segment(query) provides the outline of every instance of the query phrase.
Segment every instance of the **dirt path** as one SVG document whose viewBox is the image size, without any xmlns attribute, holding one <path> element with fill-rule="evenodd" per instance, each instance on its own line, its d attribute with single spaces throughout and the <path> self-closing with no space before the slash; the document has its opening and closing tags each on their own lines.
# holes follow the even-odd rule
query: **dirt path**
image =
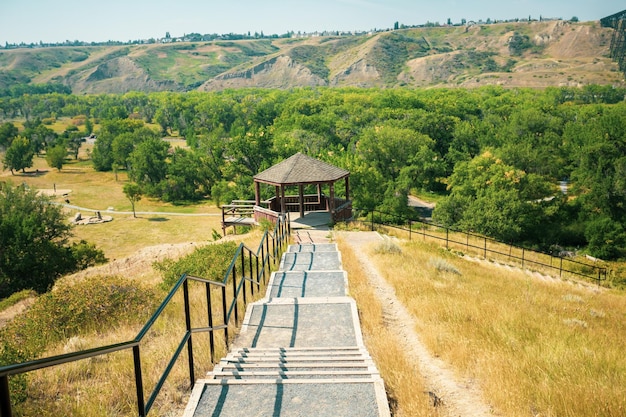
<svg viewBox="0 0 626 417">
<path fill-rule="evenodd" d="M 397 335 L 408 355 L 416 358 L 422 375 L 429 390 L 434 393 L 444 401 L 442 409 L 449 416 L 475 417 L 490 416 L 494 415 L 490 407 L 484 403 L 480 389 L 474 381 L 457 379 L 450 367 L 443 361 L 432 356 L 425 346 L 421 343 L 419 335 L 415 331 L 415 323 L 413 318 L 398 299 L 393 288 L 386 281 L 369 258 L 366 251 L 368 247 L 382 239 L 379 234 L 372 232 L 340 232 L 359 260 L 367 273 L 369 282 L 376 293 L 383 306 L 383 313 L 385 321 L 392 330 Z"/>
</svg>

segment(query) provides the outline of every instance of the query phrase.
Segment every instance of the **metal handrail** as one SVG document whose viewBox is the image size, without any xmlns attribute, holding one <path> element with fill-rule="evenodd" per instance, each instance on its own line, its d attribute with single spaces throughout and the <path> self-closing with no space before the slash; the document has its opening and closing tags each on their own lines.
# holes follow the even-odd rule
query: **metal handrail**
<svg viewBox="0 0 626 417">
<path fill-rule="evenodd" d="M 250 282 L 252 295 L 254 295 L 254 285 L 260 288 L 262 278 L 265 285 L 270 261 L 275 265 L 288 243 L 290 231 L 287 216 L 279 216 L 273 232 L 265 231 L 256 252 L 243 244 L 240 244 L 222 281 L 212 281 L 204 278 L 183 274 L 151 317 L 133 340 L 111 345 L 0 367 L 0 417 L 12 417 L 12 411 L 8 377 L 33 371 L 129 349 L 133 350 L 138 416 L 143 417 L 147 415 L 180 355 L 186 346 L 188 350 L 190 388 L 195 382 L 192 334 L 202 332 L 209 333 L 211 360 L 214 363 L 214 332 L 224 330 L 227 347 L 231 315 L 227 311 L 226 300 L 227 282 L 232 279 L 234 288 L 230 311 L 234 310 L 237 317 L 237 305 L 239 301 L 239 295 L 243 295 L 244 306 L 246 302 L 245 282 Z M 143 339 L 182 286 L 184 295 L 186 329 L 176 350 L 146 401 L 144 397 L 140 346 Z M 207 310 L 209 327 L 191 328 L 188 281 L 196 281 L 206 284 Z M 221 288 L 222 295 L 223 324 L 213 325 L 211 287 Z M 237 285 L 237 260 L 241 260 L 241 279 Z M 248 268 L 249 275 L 246 277 L 246 265 Z M 257 272 L 253 278 L 253 268 Z M 248 266 L 246 262 L 246 254 L 248 258 Z M 238 326 L 238 318 L 234 325 Z"/>
<path fill-rule="evenodd" d="M 381 225 L 398 229 L 409 233 L 410 241 L 413 233 L 417 233 L 413 229 L 413 224 L 417 223 L 422 225 L 421 229 L 420 236 L 432 238 L 441 241 L 445 241 L 446 248 L 449 249 L 450 244 L 456 244 L 468 248 L 478 249 L 486 260 L 488 253 L 505 256 L 511 259 L 515 259 L 520 260 L 523 268 L 527 264 L 533 264 L 550 269 L 558 270 L 561 277 L 564 272 L 594 280 L 599 285 L 601 281 L 607 280 L 607 268 L 602 266 L 594 265 L 572 259 L 567 259 L 559 254 L 559 256 L 515 245 L 484 236 L 437 224 L 419 219 L 413 219 L 394 214 L 376 210 L 354 209 L 356 211 L 364 211 L 372 215 L 369 222 L 371 225 L 371 231 L 375 230 L 375 224 Z M 526 254 L 533 254 L 547 256 L 558 259 L 558 266 L 544 263 L 527 258 Z M 582 268 L 589 268 L 596 273 L 592 275 L 564 267 L 563 262 L 565 259 L 568 263 L 580 266 Z M 509 247 L 511 251 L 507 254 L 487 247 L 488 242 L 494 244 L 505 245 Z M 431 227 L 445 231 L 445 237 L 435 235 L 426 233 L 426 227 Z M 459 233 L 467 236 L 467 242 L 462 242 L 451 239 L 450 232 L 455 233 Z M 474 245 L 469 243 L 469 237 L 482 240 L 483 246 Z M 513 248 L 522 252 L 522 257 L 511 254 Z M 383 215 L 392 218 L 396 222 L 384 222 Z M 376 213 L 380 214 L 379 222 L 376 221 L 375 216 Z M 408 224 L 408 228 L 401 227 Z"/>
</svg>

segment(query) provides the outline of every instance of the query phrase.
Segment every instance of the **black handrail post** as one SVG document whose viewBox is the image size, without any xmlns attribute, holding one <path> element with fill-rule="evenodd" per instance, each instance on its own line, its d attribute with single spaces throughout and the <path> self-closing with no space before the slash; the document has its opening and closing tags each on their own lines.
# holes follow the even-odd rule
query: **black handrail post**
<svg viewBox="0 0 626 417">
<path fill-rule="evenodd" d="M 265 248 L 263 244 L 263 242 L 261 242 L 261 254 L 263 271 L 263 275 L 264 283 L 266 283 L 266 279 L 265 260 Z M 267 235 L 266 236 L 267 238 Z"/>
<path fill-rule="evenodd" d="M 3 375 L 5 376 L 0 377 L 0 416 L 5 417 L 12 417 L 11 402 L 9 384 L 7 375 Z"/>
<path fill-rule="evenodd" d="M 189 291 L 188 284 L 190 280 L 186 279 L 183 284 L 184 305 L 185 315 L 186 330 L 189 335 L 189 338 L 187 342 L 188 358 L 190 385 L 192 387 L 194 386 L 195 380 L 194 364 L 193 349 L 191 329 L 190 305 L 189 298 Z"/>
<path fill-rule="evenodd" d="M 222 309 L 224 329 L 224 334 L 226 347 L 228 350 L 229 346 L 229 331 L 228 333 L 229 321 L 227 315 L 226 289 L 226 286 L 222 286 L 224 287 L 221 287 L 222 291 Z"/>
<path fill-rule="evenodd" d="M 133 346 L 133 352 L 135 375 L 136 389 L 137 395 L 138 413 L 139 417 L 146 417 L 144 394 L 143 387 L 141 364 L 139 344 L 135 346 Z"/>
<path fill-rule="evenodd" d="M 215 349 L 214 342 L 213 317 L 212 309 L 211 294 L 211 290 L 210 285 L 208 282 L 205 284 L 207 299 L 208 326 L 211 330 L 209 331 L 210 347 L 210 351 L 211 363 L 214 364 L 214 353 Z"/>
<path fill-rule="evenodd" d="M 276 236 L 273 236 L 272 241 L 272 248 L 273 264 L 276 265 L 277 257 L 276 240 Z"/>
<path fill-rule="evenodd" d="M 246 280 L 245 266 L 246 262 L 245 261 L 245 255 L 246 251 L 245 247 L 242 247 L 241 252 L 241 282 L 243 294 L 243 297 L 244 309 L 247 303 L 246 286 L 245 278 Z"/>
<path fill-rule="evenodd" d="M 236 270 L 236 266 L 234 264 L 233 267 L 232 271 L 233 285 L 233 303 L 234 307 L 235 325 L 236 327 L 239 324 L 238 317 L 237 286 L 236 276 L 237 276 Z"/>
<path fill-rule="evenodd" d="M 258 276 L 258 268 L 256 272 L 256 273 L 253 274 L 253 255 L 250 251 L 249 256 L 249 261 L 250 277 L 258 283 L 261 280 Z M 254 281 L 251 281 L 251 286 L 250 284 L 251 290 L 251 295 L 254 296 Z"/>
</svg>

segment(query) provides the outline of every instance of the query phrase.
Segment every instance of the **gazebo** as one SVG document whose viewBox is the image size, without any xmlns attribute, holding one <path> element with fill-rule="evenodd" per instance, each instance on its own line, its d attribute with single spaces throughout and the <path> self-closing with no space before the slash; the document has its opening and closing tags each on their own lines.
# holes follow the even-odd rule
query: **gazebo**
<svg viewBox="0 0 626 417">
<path fill-rule="evenodd" d="M 284 214 L 290 212 L 299 212 L 301 217 L 305 217 L 305 212 L 316 211 L 328 211 L 333 222 L 345 220 L 352 216 L 352 208 L 350 198 L 349 171 L 334 166 L 301 153 L 297 153 L 289 158 L 254 176 L 255 192 L 255 198 L 254 217 L 257 222 L 262 219 L 268 219 L 273 220 L 279 214 Z M 275 187 L 275 197 L 265 201 L 261 202 L 261 183 Z M 335 194 L 335 183 L 344 179 L 345 187 L 345 199 L 337 198 Z M 305 187 L 312 185 L 316 187 L 316 194 L 304 194 Z M 297 187 L 298 191 L 297 195 L 286 195 L 287 187 Z M 324 187 L 328 187 L 328 196 L 324 194 Z M 261 207 L 262 203 L 268 207 Z"/>
</svg>

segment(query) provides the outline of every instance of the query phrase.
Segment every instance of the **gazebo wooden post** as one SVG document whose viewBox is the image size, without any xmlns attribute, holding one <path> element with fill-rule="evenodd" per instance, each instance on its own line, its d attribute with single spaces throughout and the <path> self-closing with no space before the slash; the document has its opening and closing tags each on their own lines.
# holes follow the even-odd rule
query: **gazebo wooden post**
<svg viewBox="0 0 626 417">
<path fill-rule="evenodd" d="M 276 196 L 274 208 L 271 209 L 275 210 L 273 209 L 278 210 L 279 207 L 282 207 L 282 204 L 280 200 L 280 188 L 279 186 L 275 186 L 275 196 Z"/>
<path fill-rule="evenodd" d="M 281 198 L 281 214 L 285 214 L 287 212 L 286 208 L 285 195 L 285 186 L 283 185 L 280 186 Z"/>
<path fill-rule="evenodd" d="M 318 198 L 317 196 L 318 205 L 322 206 L 321 205 L 322 201 L 322 185 L 318 183 L 317 186 L 317 190 Z"/>
<path fill-rule="evenodd" d="M 260 206 L 260 183 L 255 181 L 255 204 L 256 206 Z"/>
<path fill-rule="evenodd" d="M 350 199 L 350 190 L 349 177 L 346 177 L 345 180 L 345 187 L 346 201 L 349 201 Z"/>
<path fill-rule="evenodd" d="M 305 216 L 304 211 L 305 213 L 304 206 L 304 186 L 301 184 L 298 185 L 299 191 L 299 209 L 301 218 Z"/>
<path fill-rule="evenodd" d="M 330 190 L 329 193 L 329 211 L 331 215 L 331 219 L 334 221 L 335 198 L 335 196 L 334 184 L 332 181 L 329 185 Z"/>
</svg>

